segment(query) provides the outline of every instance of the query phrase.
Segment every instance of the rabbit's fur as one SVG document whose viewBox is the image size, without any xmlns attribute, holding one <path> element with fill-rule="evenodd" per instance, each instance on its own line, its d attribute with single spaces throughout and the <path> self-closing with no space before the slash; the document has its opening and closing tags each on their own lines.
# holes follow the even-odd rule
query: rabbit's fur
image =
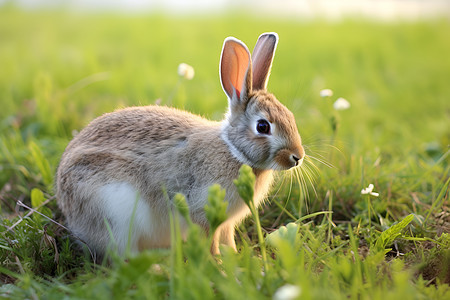
<svg viewBox="0 0 450 300">
<path fill-rule="evenodd" d="M 240 198 L 233 183 L 243 163 L 250 165 L 256 176 L 254 201 L 257 206 L 265 197 L 272 183 L 272 170 L 285 170 L 300 164 L 304 156 L 303 150 L 293 114 L 272 95 L 265 90 L 278 37 L 274 32 L 261 35 L 255 48 L 252 60 L 246 45 L 233 38 L 226 38 L 222 52 L 220 70 L 222 86 L 229 99 L 229 109 L 223 122 L 214 122 L 181 110 L 159 106 L 132 107 L 106 114 L 94 120 L 71 141 L 64 152 L 58 169 L 56 183 L 58 203 L 72 232 L 84 241 L 99 255 L 103 255 L 110 244 L 114 243 L 122 253 L 129 244 L 132 251 L 170 246 L 169 205 L 166 200 L 176 193 L 185 194 L 192 220 L 208 231 L 208 224 L 204 211 L 209 186 L 216 182 L 226 189 L 226 199 L 229 203 L 227 211 L 229 218 L 215 232 L 211 249 L 214 254 L 219 253 L 219 244 L 223 243 L 235 249 L 234 226 L 249 214 L 249 210 Z M 270 126 L 270 133 L 260 133 L 256 127 L 264 119 Z M 185 233 L 186 224 L 181 223 L 181 233 Z"/>
</svg>

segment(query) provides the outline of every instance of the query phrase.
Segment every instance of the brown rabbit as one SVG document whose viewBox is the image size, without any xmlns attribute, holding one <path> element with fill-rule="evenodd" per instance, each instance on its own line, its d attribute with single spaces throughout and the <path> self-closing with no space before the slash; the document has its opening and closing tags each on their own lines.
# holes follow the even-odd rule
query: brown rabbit
<svg viewBox="0 0 450 300">
<path fill-rule="evenodd" d="M 217 183 L 226 189 L 226 199 L 229 203 L 227 211 L 229 218 L 215 231 L 211 252 L 218 255 L 220 242 L 235 249 L 234 227 L 249 214 L 249 210 L 240 198 L 233 183 L 242 164 L 250 164 L 256 176 L 254 202 L 258 206 L 266 195 L 273 181 L 272 170 L 285 170 L 300 165 L 304 156 L 304 152 L 293 114 L 266 90 L 267 83 L 278 38 L 276 33 L 265 33 L 259 37 L 252 56 L 244 43 L 232 37 L 225 39 L 220 62 L 220 77 L 222 86 L 228 98 L 229 108 L 224 120 L 220 122 L 211 121 L 190 113 L 172 108 L 157 106 L 133 107 L 119 110 L 96 118 L 69 143 L 62 157 L 57 173 L 57 196 L 59 205 L 72 232 L 83 240 L 99 255 L 103 255 L 112 242 L 122 254 L 129 245 L 131 251 L 170 246 L 169 211 L 164 189 L 170 198 L 176 193 L 185 194 L 192 220 L 208 231 L 208 225 L 204 210 L 209 185 Z M 182 222 L 180 231 L 184 234 L 186 225 Z"/>
</svg>

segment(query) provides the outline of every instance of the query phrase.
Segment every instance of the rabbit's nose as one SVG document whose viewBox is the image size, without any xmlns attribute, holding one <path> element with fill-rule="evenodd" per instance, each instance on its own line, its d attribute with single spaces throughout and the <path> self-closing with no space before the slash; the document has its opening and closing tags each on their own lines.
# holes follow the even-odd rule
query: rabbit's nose
<svg viewBox="0 0 450 300">
<path fill-rule="evenodd" d="M 292 161 L 293 160 L 295 164 L 295 166 L 297 166 L 301 165 L 303 161 L 303 157 L 299 158 L 297 155 L 293 154 L 291 157 Z"/>
<path fill-rule="evenodd" d="M 296 153 L 291 154 L 291 159 L 295 164 L 295 166 L 298 166 L 302 164 L 304 156 L 305 156 L 304 148 L 301 146 L 294 152 Z"/>
</svg>

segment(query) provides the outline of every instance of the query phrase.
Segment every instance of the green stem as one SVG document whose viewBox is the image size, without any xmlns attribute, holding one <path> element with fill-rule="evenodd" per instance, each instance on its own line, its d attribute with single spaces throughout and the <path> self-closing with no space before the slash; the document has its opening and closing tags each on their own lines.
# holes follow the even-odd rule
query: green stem
<svg viewBox="0 0 450 300">
<path fill-rule="evenodd" d="M 182 82 L 183 82 L 183 77 L 179 77 L 179 78 L 175 86 L 168 97 L 167 98 L 166 105 L 171 105 L 174 98 L 180 87 Z"/>
<path fill-rule="evenodd" d="M 259 241 L 261 254 L 264 266 L 265 272 L 267 273 L 269 269 L 267 258 L 265 241 L 263 235 L 259 217 L 258 212 L 252 200 L 249 204 L 250 209 L 255 221 L 258 238 Z"/>
<path fill-rule="evenodd" d="M 332 218 L 332 214 L 327 214 L 328 224 L 328 233 L 327 242 L 330 246 L 332 239 L 332 223 L 333 225 Z M 329 201 L 328 210 L 331 211 L 332 211 L 333 195 L 333 193 L 330 189 L 329 191 Z"/>
<path fill-rule="evenodd" d="M 371 218 L 372 214 L 371 207 L 370 195 L 367 195 L 367 206 L 369 218 L 369 229 L 371 226 Z"/>
</svg>

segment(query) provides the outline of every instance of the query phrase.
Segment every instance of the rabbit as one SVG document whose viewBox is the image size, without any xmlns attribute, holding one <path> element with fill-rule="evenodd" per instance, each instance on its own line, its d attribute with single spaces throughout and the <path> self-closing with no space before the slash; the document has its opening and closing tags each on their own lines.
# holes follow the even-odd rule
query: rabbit
<svg viewBox="0 0 450 300">
<path fill-rule="evenodd" d="M 150 248 L 169 248 L 171 243 L 169 215 L 171 208 L 167 201 L 177 192 L 185 195 L 192 220 L 208 233 L 209 227 L 204 210 L 209 186 L 217 182 L 226 190 L 227 210 L 228 219 L 218 227 L 212 238 L 211 253 L 220 254 L 219 245 L 224 244 L 236 250 L 234 235 L 235 227 L 251 212 L 241 199 L 232 181 L 238 177 L 240 167 L 244 164 L 251 166 L 256 178 L 254 190 L 254 202 L 257 207 L 266 196 L 272 184 L 274 171 L 290 169 L 300 165 L 305 155 L 293 113 L 278 101 L 266 88 L 278 39 L 277 33 L 264 33 L 259 38 L 252 55 L 244 43 L 233 37 L 225 38 L 220 59 L 220 81 L 228 100 L 228 109 L 222 122 L 211 121 L 188 112 L 163 106 L 130 107 L 105 114 L 95 119 L 76 135 L 66 148 L 57 170 L 56 191 L 59 206 L 72 233 L 83 241 L 98 255 L 103 255 L 113 244 L 121 255 L 128 249 L 135 253 Z M 181 219 L 180 224 L 182 236 L 186 236 L 186 221 Z"/>
</svg>

